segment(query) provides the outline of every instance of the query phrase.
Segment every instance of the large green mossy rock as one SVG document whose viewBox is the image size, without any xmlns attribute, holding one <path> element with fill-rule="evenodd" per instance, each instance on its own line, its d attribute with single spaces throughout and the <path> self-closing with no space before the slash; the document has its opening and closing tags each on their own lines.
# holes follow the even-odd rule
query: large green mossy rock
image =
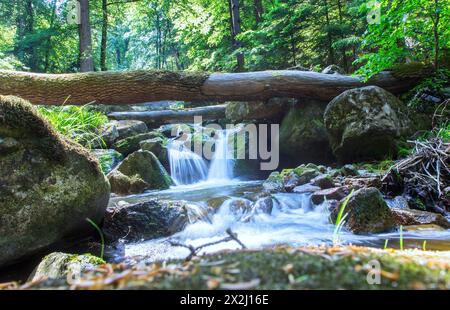
<svg viewBox="0 0 450 310">
<path fill-rule="evenodd" d="M 111 192 L 123 195 L 141 193 L 146 190 L 155 189 L 168 189 L 173 183 L 170 177 L 165 169 L 153 153 L 144 150 L 140 150 L 131 154 L 112 171 L 108 174 L 108 178 L 111 184 Z"/>
<path fill-rule="evenodd" d="M 376 233 L 387 232 L 395 228 L 396 224 L 393 216 L 388 206 L 379 190 L 375 188 L 363 188 L 353 193 L 344 210 L 344 215 L 346 212 L 345 226 L 352 232 L 357 234 Z M 335 223 L 339 211 L 339 207 L 333 209 L 330 216 L 333 223 Z M 341 206 L 346 199 L 343 198 L 340 203 Z"/>
<path fill-rule="evenodd" d="M 95 157 L 78 144 L 57 134 L 48 123 L 38 113 L 31 104 L 19 98 L 0 96 L 0 266 L 6 265 L 45 248 L 63 238 L 86 231 L 87 217 L 100 222 L 109 200 L 110 187 Z"/>
<path fill-rule="evenodd" d="M 325 125 L 328 132 L 333 153 L 340 162 L 352 162 L 361 160 L 382 159 L 390 155 L 395 155 L 397 152 L 397 143 L 401 137 L 407 134 L 411 131 L 411 123 L 408 117 L 406 107 L 397 97 L 377 86 L 369 86 L 346 91 L 332 100 L 328 105 L 325 111 L 324 116 Z"/>
<path fill-rule="evenodd" d="M 327 162 L 332 160 L 333 158 L 329 144 L 329 140 L 323 119 L 323 114 L 325 110 L 325 104 L 318 102 L 306 102 L 298 104 L 294 109 L 293 107 L 281 122 L 279 139 L 281 155 L 289 157 L 293 162 L 293 164 L 298 164 L 306 162 Z"/>
</svg>

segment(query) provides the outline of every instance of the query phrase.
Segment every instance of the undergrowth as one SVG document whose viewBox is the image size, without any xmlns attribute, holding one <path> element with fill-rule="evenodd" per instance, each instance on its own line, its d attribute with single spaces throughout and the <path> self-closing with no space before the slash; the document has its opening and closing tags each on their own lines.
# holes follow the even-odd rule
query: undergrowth
<svg viewBox="0 0 450 310">
<path fill-rule="evenodd" d="M 63 135 L 70 138 L 83 145 L 89 148 L 93 148 L 95 146 L 104 146 L 104 142 L 98 133 L 98 129 L 103 125 L 109 121 L 104 114 L 90 110 L 87 105 L 83 106 L 69 106 L 47 107 L 42 106 L 37 109 L 43 117 L 48 120 L 55 129 L 56 130 Z"/>
</svg>

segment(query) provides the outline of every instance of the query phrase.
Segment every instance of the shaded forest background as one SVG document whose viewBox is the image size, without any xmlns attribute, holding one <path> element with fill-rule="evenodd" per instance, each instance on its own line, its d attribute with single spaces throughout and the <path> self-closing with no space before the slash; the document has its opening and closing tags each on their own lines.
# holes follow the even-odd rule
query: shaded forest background
<svg viewBox="0 0 450 310">
<path fill-rule="evenodd" d="M 355 72 L 369 76 L 398 63 L 419 61 L 433 64 L 436 68 L 448 66 L 450 34 L 449 19 L 449 3 L 445 0 L 382 0 L 378 2 L 362 0 L 159 0 L 80 0 L 82 26 L 68 22 L 74 0 L 0 0 L 0 69 L 55 73 L 90 71 L 150 69 L 226 71 L 248 71 L 297 67 L 318 71 L 331 64 L 337 64 L 347 73 Z"/>
</svg>

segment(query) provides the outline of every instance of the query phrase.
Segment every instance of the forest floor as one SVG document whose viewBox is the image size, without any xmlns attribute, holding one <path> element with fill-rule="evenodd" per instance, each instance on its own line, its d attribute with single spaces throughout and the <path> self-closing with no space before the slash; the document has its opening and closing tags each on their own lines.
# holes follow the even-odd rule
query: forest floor
<svg viewBox="0 0 450 310">
<path fill-rule="evenodd" d="M 353 246 L 341 247 L 277 247 L 272 249 L 228 251 L 197 257 L 189 261 L 173 261 L 166 263 L 145 263 L 145 258 L 130 265 L 121 264 L 117 265 L 105 264 L 92 271 L 87 272 L 79 279 L 69 281 L 63 280 L 47 280 L 28 283 L 20 286 L 16 283 L 4 284 L 2 288 L 19 289 L 233 289 L 237 290 L 242 289 L 450 289 L 450 261 L 447 253 L 415 250 L 402 251 L 390 249 L 385 250 Z"/>
</svg>

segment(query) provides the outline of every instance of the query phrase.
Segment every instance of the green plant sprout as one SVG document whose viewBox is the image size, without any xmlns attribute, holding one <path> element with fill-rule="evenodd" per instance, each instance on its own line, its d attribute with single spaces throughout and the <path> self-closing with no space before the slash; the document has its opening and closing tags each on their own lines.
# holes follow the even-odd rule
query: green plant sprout
<svg viewBox="0 0 450 310">
<path fill-rule="evenodd" d="M 340 235 L 343 227 L 345 223 L 345 220 L 348 214 L 347 212 L 344 216 L 344 213 L 345 209 L 350 199 L 353 194 L 354 190 L 351 191 L 351 192 L 346 198 L 340 207 L 340 209 L 337 216 L 334 230 L 333 235 L 333 245 L 337 245 L 340 244 Z"/>
<path fill-rule="evenodd" d="M 105 242 L 103 233 L 97 224 L 89 218 L 86 218 L 87 221 L 96 229 L 100 236 L 101 240 L 101 253 L 100 257 L 103 261 L 104 258 Z"/>
</svg>

